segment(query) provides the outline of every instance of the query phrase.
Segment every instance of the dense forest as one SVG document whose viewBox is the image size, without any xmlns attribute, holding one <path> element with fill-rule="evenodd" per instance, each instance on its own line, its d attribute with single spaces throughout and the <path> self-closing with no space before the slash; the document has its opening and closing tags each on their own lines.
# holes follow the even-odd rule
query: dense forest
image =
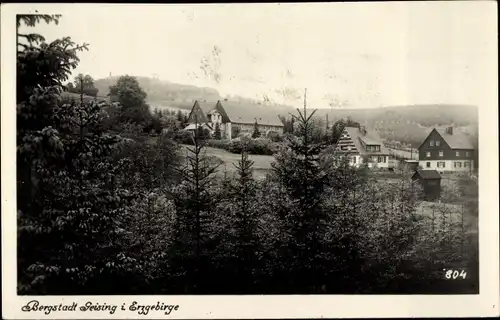
<svg viewBox="0 0 500 320">
<path fill-rule="evenodd" d="M 234 178 L 215 176 L 222 169 L 205 155 L 205 138 L 196 132 L 186 154 L 169 134 L 161 134 L 154 144 L 145 142 L 156 118 L 148 104 L 148 94 L 135 77 L 122 76 L 107 89 L 116 101 L 84 99 L 85 88 L 91 82 L 79 81 L 79 95 L 71 97 L 61 95 L 79 61 L 78 52 L 90 49 L 67 38 L 46 43 L 41 34 L 17 34 L 20 41 L 17 53 L 17 118 L 18 294 L 203 294 L 364 293 L 477 293 L 477 247 L 463 225 L 452 220 L 443 205 L 430 218 L 417 213 L 421 200 L 419 187 L 405 176 L 393 184 L 383 184 L 364 168 L 354 169 L 314 138 L 314 112 L 305 108 L 294 114 L 296 128 L 274 155 L 272 169 L 264 180 L 255 180 L 252 174 L 252 163 L 243 147 Z M 57 23 L 60 16 L 18 15 L 18 23 L 33 27 L 40 23 Z M 441 271 L 454 266 L 467 267 L 470 274 L 467 280 L 450 282 Z M 467 204 L 462 215 L 477 215 L 477 202 Z M 469 192 L 470 183 L 465 183 L 458 192 Z"/>
</svg>

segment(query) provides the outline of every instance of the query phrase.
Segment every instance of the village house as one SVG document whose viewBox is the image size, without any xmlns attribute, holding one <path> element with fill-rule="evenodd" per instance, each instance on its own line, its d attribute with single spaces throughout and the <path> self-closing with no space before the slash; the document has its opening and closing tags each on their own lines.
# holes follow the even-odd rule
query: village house
<svg viewBox="0 0 500 320">
<path fill-rule="evenodd" d="M 434 128 L 419 147 L 419 166 L 424 170 L 436 170 L 439 172 L 471 172 L 474 167 L 474 148 L 468 136 L 461 132 L 454 131 L 452 126 L 445 129 L 438 129 Z"/>
<path fill-rule="evenodd" d="M 194 130 L 196 123 L 210 131 L 211 135 L 215 133 L 217 124 L 221 131 L 221 138 L 230 140 L 234 138 L 233 133 L 236 130 L 244 134 L 251 134 L 254 130 L 256 121 L 258 129 L 262 136 L 267 136 L 272 133 L 283 134 L 283 125 L 277 115 L 269 114 L 262 106 L 248 106 L 237 103 L 225 101 L 224 105 L 220 100 L 215 103 L 211 103 L 199 100 L 195 101 L 187 121 L 190 124 L 183 130 Z"/>
<path fill-rule="evenodd" d="M 335 150 L 336 153 L 340 153 L 349 158 L 350 165 L 358 167 L 365 162 L 369 168 L 389 168 L 390 166 L 391 155 L 387 148 L 384 145 L 381 139 L 376 131 L 372 131 L 368 132 L 364 126 L 358 127 L 345 127 L 337 143 Z"/>
</svg>

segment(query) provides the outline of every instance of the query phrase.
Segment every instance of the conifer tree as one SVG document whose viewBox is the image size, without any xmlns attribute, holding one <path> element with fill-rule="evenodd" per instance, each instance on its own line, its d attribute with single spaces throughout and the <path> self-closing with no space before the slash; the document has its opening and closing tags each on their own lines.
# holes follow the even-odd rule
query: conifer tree
<svg viewBox="0 0 500 320">
<path fill-rule="evenodd" d="M 214 176 L 217 171 L 219 165 L 214 165 L 209 162 L 205 154 L 205 142 L 199 131 L 194 129 L 193 140 L 193 146 L 188 148 L 188 154 L 186 157 L 186 164 L 180 170 L 183 182 L 174 196 L 177 213 L 175 244 L 176 255 L 181 259 L 178 266 L 182 268 L 187 268 L 182 272 L 188 277 L 186 281 L 193 281 L 191 288 L 197 292 L 202 289 L 201 285 L 204 269 L 208 260 L 204 253 L 204 247 L 205 241 L 210 232 L 210 217 L 211 211 L 214 206 L 215 197 L 211 193 L 211 188 L 214 182 Z M 195 127 L 199 126 L 197 117 L 195 121 Z"/>
<path fill-rule="evenodd" d="M 312 142 L 313 130 L 312 118 L 314 111 L 308 116 L 306 105 L 304 103 L 304 111 L 297 110 L 299 115 L 294 117 L 298 123 L 297 137 L 288 137 L 288 150 L 280 152 L 273 164 L 273 172 L 277 179 L 286 189 L 289 194 L 296 202 L 297 211 L 288 216 L 288 221 L 290 228 L 290 252 L 295 256 L 294 268 L 302 273 L 301 277 L 308 276 L 314 283 L 314 267 L 317 263 L 317 258 L 320 254 L 321 241 L 325 228 L 327 217 L 322 207 L 322 193 L 327 180 L 327 175 L 320 164 L 320 153 L 323 148 L 322 144 Z M 309 273 L 304 276 L 303 272 Z"/>
<path fill-rule="evenodd" d="M 237 269 L 240 276 L 246 286 L 245 290 L 251 289 L 252 271 L 255 266 L 258 248 L 258 240 L 256 235 L 258 226 L 257 215 L 258 213 L 256 201 L 256 196 L 257 186 L 252 175 L 252 169 L 254 162 L 248 158 L 248 153 L 245 146 L 241 154 L 241 159 L 234 165 L 237 171 L 237 177 L 235 182 L 232 186 L 232 201 L 235 208 L 234 224 L 236 232 L 236 243 Z"/>
<path fill-rule="evenodd" d="M 222 136 L 221 132 L 220 125 L 219 123 L 216 123 L 215 130 L 215 139 L 217 140 L 221 140 Z"/>
<path fill-rule="evenodd" d="M 256 119 L 254 126 L 254 130 L 252 134 L 252 138 L 257 138 L 261 136 L 259 135 L 261 135 L 258 127 L 258 123 Z"/>
<path fill-rule="evenodd" d="M 110 159 L 110 155 L 120 141 L 120 137 L 104 134 L 96 129 L 102 118 L 102 106 L 93 101 L 84 104 L 82 96 L 80 102 L 62 103 L 60 95 L 72 69 L 76 68 L 78 61 L 76 53 L 87 46 L 76 46 L 68 37 L 47 44 L 41 35 L 31 34 L 25 35 L 17 34 L 21 38 L 26 39 L 27 43 L 19 43 L 17 55 L 18 79 L 18 124 L 17 128 L 18 142 L 18 168 L 22 170 L 17 180 L 20 185 L 18 227 L 18 256 L 19 294 L 70 294 L 76 292 L 94 294 L 103 283 L 111 293 L 123 282 L 114 276 L 122 276 L 138 266 L 121 249 L 118 225 L 127 203 L 124 190 L 117 187 L 114 181 L 117 167 Z M 40 21 L 57 22 L 58 17 L 39 15 L 22 16 L 18 17 L 18 28 L 22 22 L 29 26 L 33 26 Z"/>
</svg>

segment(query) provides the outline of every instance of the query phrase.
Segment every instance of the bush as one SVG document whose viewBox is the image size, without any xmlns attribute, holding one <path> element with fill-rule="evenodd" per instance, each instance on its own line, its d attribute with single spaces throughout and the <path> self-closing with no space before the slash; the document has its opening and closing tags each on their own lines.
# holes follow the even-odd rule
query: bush
<svg viewBox="0 0 500 320">
<path fill-rule="evenodd" d="M 212 139 L 207 141 L 206 146 L 220 149 L 227 150 L 228 152 L 230 141 L 228 140 L 218 140 Z"/>
<path fill-rule="evenodd" d="M 194 135 L 192 131 L 183 130 L 179 130 L 177 131 L 169 131 L 168 133 L 168 137 L 173 140 L 181 144 L 193 145 L 194 143 Z M 201 129 L 200 127 L 199 131 L 198 136 L 200 140 L 208 141 L 210 138 L 210 133 L 205 129 Z"/>
<path fill-rule="evenodd" d="M 239 138 L 231 140 L 214 140 L 216 139 L 207 140 L 206 146 L 221 149 L 228 151 L 232 153 L 241 154 L 244 148 L 249 154 L 260 155 L 272 155 L 276 153 L 280 148 L 281 144 L 270 140 L 265 138 L 261 138 L 253 139 L 244 137 L 246 138 Z"/>
<path fill-rule="evenodd" d="M 271 140 L 263 138 L 251 139 L 245 138 L 240 139 L 235 139 L 230 142 L 227 150 L 230 152 L 239 154 L 243 151 L 244 147 L 249 154 L 262 155 L 272 155 L 278 151 L 280 147 L 279 143 L 272 142 Z"/>
<path fill-rule="evenodd" d="M 184 144 L 193 145 L 193 134 L 189 131 L 180 130 L 178 131 L 169 133 L 169 137 L 173 140 L 181 144 Z"/>
<path fill-rule="evenodd" d="M 283 136 L 282 136 L 278 133 L 274 131 L 271 131 L 267 134 L 267 138 L 271 140 L 273 142 L 282 142 L 283 140 Z"/>
</svg>

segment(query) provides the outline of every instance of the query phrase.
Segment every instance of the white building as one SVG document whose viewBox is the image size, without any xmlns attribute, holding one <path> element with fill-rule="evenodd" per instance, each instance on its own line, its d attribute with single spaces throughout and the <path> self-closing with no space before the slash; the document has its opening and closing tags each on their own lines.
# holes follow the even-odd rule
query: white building
<svg viewBox="0 0 500 320">
<path fill-rule="evenodd" d="M 277 115 L 270 114 L 265 110 L 269 110 L 264 107 L 256 105 L 247 105 L 225 101 L 224 104 L 220 101 L 213 103 L 195 101 L 188 118 L 189 125 L 184 130 L 194 130 L 193 124 L 196 123 L 202 124 L 209 128 L 211 133 L 214 134 L 217 126 L 220 128 L 222 138 L 230 140 L 233 138 L 233 128 L 237 128 L 238 131 L 244 133 L 253 133 L 256 123 L 261 135 L 266 136 L 273 132 L 283 135 L 283 125 Z"/>
<path fill-rule="evenodd" d="M 390 166 L 391 155 L 383 143 L 376 131 L 372 131 L 368 132 L 365 127 L 361 126 L 362 127 L 345 127 L 337 143 L 335 151 L 349 158 L 349 163 L 353 166 L 358 167 L 365 162 L 369 168 L 389 168 Z"/>
<path fill-rule="evenodd" d="M 436 170 L 439 172 L 472 172 L 474 169 L 475 150 L 470 138 L 461 132 L 455 132 L 451 126 L 445 129 L 440 129 L 434 128 L 423 142 L 419 148 L 419 166 L 424 170 Z"/>
</svg>

